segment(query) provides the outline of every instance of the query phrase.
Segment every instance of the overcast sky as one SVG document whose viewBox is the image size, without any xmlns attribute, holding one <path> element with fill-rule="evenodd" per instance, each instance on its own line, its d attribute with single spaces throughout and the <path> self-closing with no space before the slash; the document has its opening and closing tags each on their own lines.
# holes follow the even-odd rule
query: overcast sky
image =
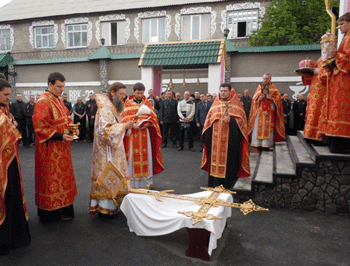
<svg viewBox="0 0 350 266">
<path fill-rule="evenodd" d="M 12 0 L 0 0 L 0 7 L 1 7 L 6 4 L 10 2 Z"/>
</svg>

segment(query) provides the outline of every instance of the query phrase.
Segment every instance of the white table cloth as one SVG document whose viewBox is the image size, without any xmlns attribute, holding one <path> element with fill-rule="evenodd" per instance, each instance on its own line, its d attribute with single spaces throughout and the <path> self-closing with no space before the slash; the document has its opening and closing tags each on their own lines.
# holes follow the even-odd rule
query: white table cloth
<svg viewBox="0 0 350 266">
<path fill-rule="evenodd" d="M 169 234 L 183 227 L 201 229 L 205 229 L 210 232 L 210 238 L 208 250 L 208 254 L 211 255 L 213 249 L 217 248 L 217 240 L 222 237 L 222 233 L 226 224 L 226 219 L 231 216 L 231 208 L 222 206 L 218 207 L 211 207 L 207 214 L 211 214 L 217 216 L 222 217 L 222 219 L 209 220 L 205 219 L 195 225 L 192 225 L 192 220 L 183 214 L 178 213 L 178 211 L 198 211 L 201 206 L 192 201 L 189 201 L 163 197 L 159 198 L 163 201 L 157 201 L 153 195 L 138 194 L 134 193 L 129 193 L 123 200 L 121 207 L 121 209 L 127 218 L 127 223 L 131 232 L 135 232 L 139 236 L 153 236 Z M 185 196 L 198 197 L 207 197 L 213 192 L 209 191 L 198 192 L 200 193 L 189 194 Z M 221 193 L 218 198 L 228 202 L 234 202 L 231 194 L 225 193 Z"/>
</svg>

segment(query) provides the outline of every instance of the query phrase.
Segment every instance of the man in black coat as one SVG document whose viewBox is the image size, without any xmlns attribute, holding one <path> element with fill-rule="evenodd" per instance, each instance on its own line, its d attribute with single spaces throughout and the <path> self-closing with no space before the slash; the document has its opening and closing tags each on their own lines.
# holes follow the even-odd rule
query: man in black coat
<svg viewBox="0 0 350 266">
<path fill-rule="evenodd" d="M 86 110 L 85 105 L 82 101 L 82 98 L 80 97 L 77 98 L 77 103 L 75 104 L 73 108 L 74 116 L 74 122 L 75 124 L 80 123 L 79 128 L 80 135 L 79 136 L 79 140 L 81 140 L 85 141 L 86 133 Z"/>
<path fill-rule="evenodd" d="M 90 93 L 89 98 L 90 98 L 86 103 L 86 113 L 88 118 L 89 130 L 89 138 L 88 142 L 93 142 L 94 133 L 94 129 L 95 117 L 97 110 L 97 104 L 95 98 L 94 93 Z"/>
<path fill-rule="evenodd" d="M 34 131 L 32 119 L 35 102 L 35 97 L 34 95 L 30 95 L 29 101 L 25 106 L 25 110 L 24 110 L 26 118 L 27 134 L 27 139 L 24 141 L 23 142 L 26 148 L 29 148 L 31 143 L 33 142 L 33 139 Z"/>
<path fill-rule="evenodd" d="M 249 90 L 244 90 L 243 97 L 240 98 L 240 100 L 242 104 L 242 105 L 247 117 L 247 119 L 249 119 L 250 111 L 252 102 L 252 98 L 250 96 Z"/>
<path fill-rule="evenodd" d="M 213 103 L 213 102 L 207 100 L 207 98 L 205 94 L 201 94 L 200 97 L 201 102 L 198 102 L 196 110 L 195 118 L 197 127 L 200 129 L 200 134 L 201 136 L 202 132 L 206 117 L 210 108 Z M 203 150 L 202 145 L 200 151 L 201 153 Z"/>
<path fill-rule="evenodd" d="M 66 93 L 63 93 L 62 96 L 63 101 L 65 105 L 69 111 L 70 114 L 72 114 L 73 110 L 71 102 L 70 102 L 67 100 L 68 98 Z"/>
<path fill-rule="evenodd" d="M 288 94 L 286 93 L 284 93 L 282 99 L 283 110 L 285 122 L 285 130 L 287 135 L 291 134 L 290 133 L 290 116 L 292 107 L 292 103 L 291 102 L 288 98 Z"/>
<path fill-rule="evenodd" d="M 11 105 L 10 107 L 10 111 L 15 118 L 16 122 L 18 123 L 18 127 L 17 127 L 22 137 L 23 146 L 25 146 L 26 141 L 27 137 L 26 122 L 25 110 L 26 102 L 25 104 L 22 100 L 22 96 L 21 94 L 17 94 L 16 99 Z"/>
<path fill-rule="evenodd" d="M 295 129 L 298 130 L 304 130 L 305 123 L 306 109 L 306 101 L 304 100 L 304 96 L 301 94 L 299 94 L 297 98 L 297 101 L 294 102 L 293 106 L 295 117 Z"/>
<path fill-rule="evenodd" d="M 159 114 L 159 119 L 160 123 L 163 127 L 163 141 L 161 146 L 162 148 L 167 147 L 169 129 L 170 131 L 170 139 L 173 139 L 173 147 L 178 149 L 177 145 L 178 133 L 176 129 L 176 124 L 178 123 L 179 119 L 177 112 L 177 105 L 178 103 L 173 97 L 172 91 L 168 90 L 166 93 L 166 99 L 162 101 L 161 108 Z"/>
</svg>

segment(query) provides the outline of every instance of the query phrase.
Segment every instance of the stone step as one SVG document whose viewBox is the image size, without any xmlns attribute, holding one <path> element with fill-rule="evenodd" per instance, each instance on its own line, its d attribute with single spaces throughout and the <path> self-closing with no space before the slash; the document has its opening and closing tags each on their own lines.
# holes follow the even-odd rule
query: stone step
<svg viewBox="0 0 350 266">
<path fill-rule="evenodd" d="M 343 154 L 331 153 L 328 146 L 320 146 L 313 144 L 311 145 L 316 152 L 317 154 L 317 159 L 328 160 L 350 160 L 350 154 Z"/>
<path fill-rule="evenodd" d="M 255 169 L 258 161 L 259 155 L 259 153 L 255 153 L 251 152 L 250 155 L 250 170 L 251 176 L 246 178 L 238 178 L 238 179 L 234 187 L 233 188 L 234 191 L 245 192 L 251 192 L 251 184 L 254 177 Z"/>
<path fill-rule="evenodd" d="M 297 131 L 297 135 L 299 138 L 301 142 L 315 163 L 316 159 L 317 153 L 313 147 L 313 146 L 306 142 L 306 140 L 304 136 L 304 131 Z"/>
<path fill-rule="evenodd" d="M 274 166 L 273 171 L 275 176 L 281 177 L 285 176 L 287 177 L 296 176 L 295 170 L 295 166 L 293 163 L 288 146 L 286 141 L 281 142 L 275 143 L 274 154 Z"/>
<path fill-rule="evenodd" d="M 306 167 L 314 165 L 314 161 L 311 156 L 306 149 L 298 136 L 287 136 L 287 141 L 288 147 L 291 153 L 291 157 L 294 164 L 294 165 L 299 166 L 304 166 Z"/>
<path fill-rule="evenodd" d="M 273 184 L 273 152 L 271 151 L 263 151 L 260 153 L 259 164 L 256 173 L 255 177 L 252 182 L 262 183 Z"/>
</svg>

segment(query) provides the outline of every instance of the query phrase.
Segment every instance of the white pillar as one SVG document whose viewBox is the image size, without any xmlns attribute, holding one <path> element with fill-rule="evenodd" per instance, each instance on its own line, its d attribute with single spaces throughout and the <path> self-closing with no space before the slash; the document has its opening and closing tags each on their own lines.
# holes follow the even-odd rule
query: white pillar
<svg viewBox="0 0 350 266">
<path fill-rule="evenodd" d="M 149 89 L 153 89 L 154 83 L 153 71 L 153 67 L 141 67 L 141 81 L 145 86 L 145 91 L 144 95 L 148 96 L 148 91 Z"/>
<path fill-rule="evenodd" d="M 219 94 L 219 89 L 221 82 L 221 65 L 219 64 L 209 64 L 208 71 L 208 93 L 212 94 L 215 93 Z"/>
</svg>

